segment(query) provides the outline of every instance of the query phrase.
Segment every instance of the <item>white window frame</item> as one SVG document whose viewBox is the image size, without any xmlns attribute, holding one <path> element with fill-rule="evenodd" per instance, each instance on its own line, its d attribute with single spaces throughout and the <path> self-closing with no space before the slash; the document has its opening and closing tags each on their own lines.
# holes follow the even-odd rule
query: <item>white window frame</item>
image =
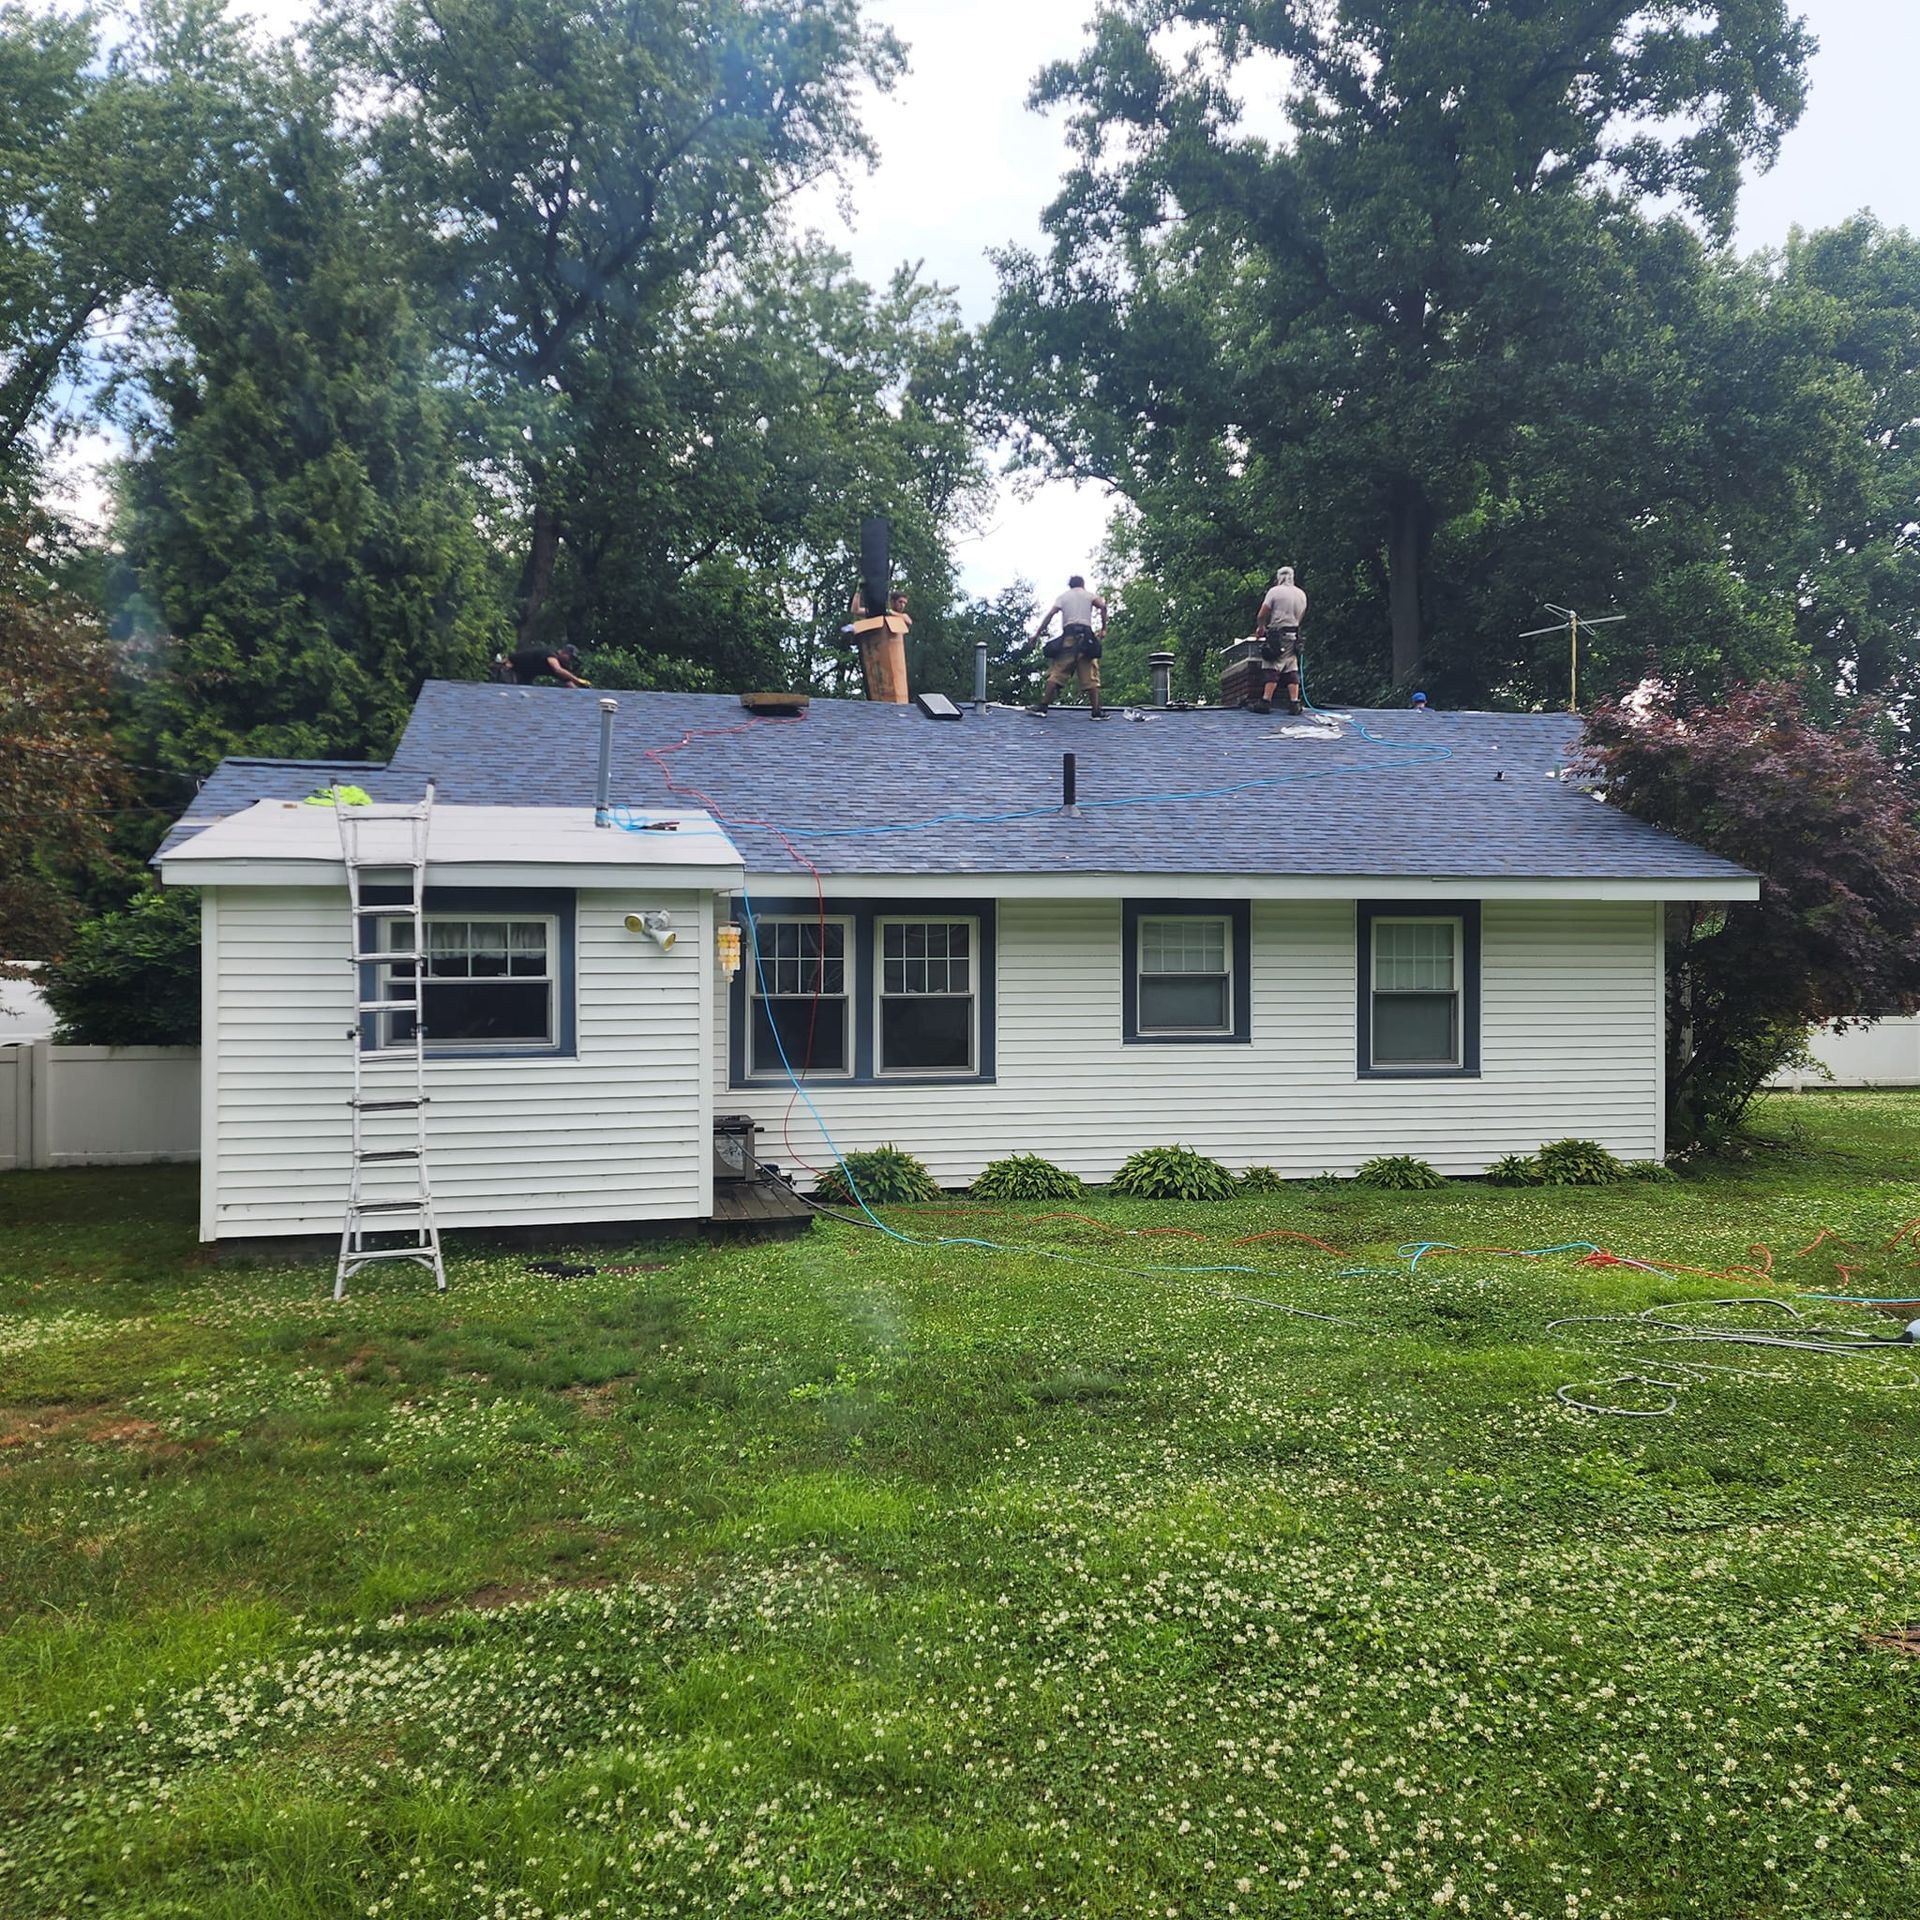
<svg viewBox="0 0 1920 1920">
<path fill-rule="evenodd" d="M 1144 1038 L 1234 1038 L 1238 1011 L 1235 1001 L 1235 923 L 1232 915 L 1202 912 L 1190 914 L 1174 913 L 1141 914 L 1135 921 L 1133 946 L 1135 1033 Z M 1224 1024 L 1215 1026 L 1149 1026 L 1143 1015 L 1145 1000 L 1140 988 L 1146 979 L 1208 978 L 1212 975 L 1178 974 L 1148 974 L 1144 965 L 1148 927 L 1163 924 L 1191 925 L 1206 924 L 1220 926 L 1223 936 L 1223 966 L 1221 975 L 1226 987 Z"/>
<path fill-rule="evenodd" d="M 1369 925 L 1368 988 L 1369 995 L 1368 1048 L 1370 1069 L 1382 1072 L 1437 1073 L 1462 1070 L 1464 1063 L 1466 1007 L 1464 918 L 1459 915 L 1376 915 Z M 1380 1059 L 1378 1047 L 1378 1007 L 1384 991 L 1377 985 L 1381 945 L 1378 934 L 1383 927 L 1400 925 L 1447 926 L 1451 932 L 1452 948 L 1453 1047 L 1450 1059 Z M 1401 997 L 1393 990 L 1386 990 L 1385 998 Z"/>
<path fill-rule="evenodd" d="M 556 1052 L 562 1045 L 560 993 L 561 979 L 561 917 L 551 913 L 451 909 L 427 911 L 423 916 L 423 926 L 498 922 L 507 926 L 539 924 L 545 932 L 547 1002 L 546 1037 L 539 1039 L 436 1038 L 429 1023 L 424 1046 L 428 1055 L 471 1051 L 539 1054 Z M 394 964 L 415 957 L 395 950 L 395 941 L 403 931 L 411 934 L 411 923 L 396 916 L 382 919 L 379 956 L 372 960 L 376 989 L 368 998 L 418 1001 L 421 1012 L 404 1017 L 425 1019 L 425 979 L 395 979 Z M 412 1051 L 412 1040 L 394 1038 L 394 1013 L 373 1013 L 374 1052 Z M 509 974 L 493 978 L 530 985 L 534 976 Z"/>
<path fill-rule="evenodd" d="M 788 1070 L 777 1055 L 770 1064 L 755 1059 L 755 1003 L 760 1001 L 808 998 L 804 995 L 763 994 L 757 930 L 792 924 L 818 930 L 822 925 L 822 915 L 802 914 L 755 914 L 743 957 L 747 976 L 743 1058 L 748 1081 L 786 1080 Z M 858 959 L 855 921 L 851 915 L 828 913 L 824 918 L 824 925 L 842 930 L 842 988 L 838 994 L 821 993 L 821 1000 L 838 999 L 845 1003 L 843 1066 L 792 1065 L 793 1075 L 803 1081 L 853 1078 L 858 1056 L 858 1037 L 855 1027 L 855 985 Z"/>
<path fill-rule="evenodd" d="M 980 1024 L 982 991 L 981 921 L 975 915 L 929 912 L 878 916 L 874 917 L 872 965 L 873 1069 L 875 1078 L 930 1078 L 959 1080 L 980 1078 L 981 1068 Z M 961 998 L 957 995 L 888 994 L 885 990 L 886 929 L 892 926 L 935 926 L 965 926 L 968 930 L 969 1061 L 964 1067 L 889 1066 L 886 1062 L 884 1004 L 887 999 Z"/>
</svg>

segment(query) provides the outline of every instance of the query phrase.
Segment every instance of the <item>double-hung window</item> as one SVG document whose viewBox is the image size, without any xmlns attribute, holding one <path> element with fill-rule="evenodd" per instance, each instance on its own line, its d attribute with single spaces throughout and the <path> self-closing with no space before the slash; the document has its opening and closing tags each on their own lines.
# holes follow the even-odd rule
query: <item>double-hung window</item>
<svg viewBox="0 0 1920 1920">
<path fill-rule="evenodd" d="M 844 1076 L 852 1072 L 850 1000 L 852 974 L 851 923 L 843 917 L 759 917 L 754 922 L 756 947 L 747 970 L 751 1012 L 748 1033 L 748 1070 L 755 1077 L 782 1077 L 789 1068 L 798 1075 Z"/>
<path fill-rule="evenodd" d="M 1463 920 L 1450 917 L 1374 918 L 1371 923 L 1371 1067 L 1387 1069 L 1459 1069 L 1464 1065 Z"/>
<path fill-rule="evenodd" d="M 972 1074 L 978 1072 L 978 923 L 971 919 L 880 919 L 876 920 L 878 1021 L 876 1069 L 879 1074 Z"/>
<path fill-rule="evenodd" d="M 375 999 L 419 1003 L 428 1051 L 451 1048 L 551 1049 L 559 1045 L 559 926 L 555 916 L 428 914 L 424 919 L 425 956 L 411 953 L 412 922 L 398 917 L 385 920 Z M 416 1015 L 410 1009 L 374 1015 L 374 1047 L 412 1046 Z"/>
<path fill-rule="evenodd" d="M 1137 929 L 1137 1017 L 1139 1034 L 1229 1035 L 1234 1029 L 1231 920 L 1225 916 L 1142 916 Z"/>
</svg>

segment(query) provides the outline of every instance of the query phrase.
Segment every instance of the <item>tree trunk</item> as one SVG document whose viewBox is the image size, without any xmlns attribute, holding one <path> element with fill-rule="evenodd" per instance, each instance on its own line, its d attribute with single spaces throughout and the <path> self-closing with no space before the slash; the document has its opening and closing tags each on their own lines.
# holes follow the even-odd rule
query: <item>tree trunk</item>
<svg viewBox="0 0 1920 1920">
<path fill-rule="evenodd" d="M 538 622 L 550 587 L 558 552 L 560 532 L 557 516 L 551 507 L 542 502 L 535 507 L 531 525 L 529 549 L 520 579 L 518 598 L 517 647 L 525 649 L 535 646 Z"/>
<path fill-rule="evenodd" d="M 1396 482 L 1389 497 L 1388 560 L 1389 607 L 1392 642 L 1392 683 L 1397 690 L 1411 685 L 1420 670 L 1423 648 L 1420 595 L 1424 559 L 1433 531 L 1432 511 L 1417 485 L 1410 481 Z"/>
</svg>

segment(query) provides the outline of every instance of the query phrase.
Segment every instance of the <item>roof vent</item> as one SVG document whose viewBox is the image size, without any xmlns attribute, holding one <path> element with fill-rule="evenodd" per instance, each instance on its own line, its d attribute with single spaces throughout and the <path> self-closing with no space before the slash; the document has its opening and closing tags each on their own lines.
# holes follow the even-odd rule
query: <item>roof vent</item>
<svg viewBox="0 0 1920 1920">
<path fill-rule="evenodd" d="M 914 703 L 925 716 L 932 720 L 957 721 L 963 718 L 962 712 L 948 696 L 935 692 L 923 692 L 915 696 Z"/>
<path fill-rule="evenodd" d="M 810 703 L 809 695 L 775 692 L 744 693 L 739 696 L 741 705 L 756 716 L 796 718 L 804 717 Z"/>
</svg>

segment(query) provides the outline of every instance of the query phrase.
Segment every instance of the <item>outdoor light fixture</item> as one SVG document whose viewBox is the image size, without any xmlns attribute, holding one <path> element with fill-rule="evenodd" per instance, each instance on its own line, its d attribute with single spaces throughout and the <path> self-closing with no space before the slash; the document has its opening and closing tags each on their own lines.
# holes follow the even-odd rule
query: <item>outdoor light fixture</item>
<svg viewBox="0 0 1920 1920">
<path fill-rule="evenodd" d="M 729 922 L 719 926 L 716 931 L 716 949 L 718 962 L 727 980 L 732 981 L 742 964 L 742 936 L 739 924 Z"/>
<path fill-rule="evenodd" d="M 624 923 L 629 932 L 643 933 L 657 944 L 663 952 L 672 951 L 678 937 L 673 927 L 671 914 L 664 910 L 650 910 L 646 912 L 626 915 Z"/>
</svg>

